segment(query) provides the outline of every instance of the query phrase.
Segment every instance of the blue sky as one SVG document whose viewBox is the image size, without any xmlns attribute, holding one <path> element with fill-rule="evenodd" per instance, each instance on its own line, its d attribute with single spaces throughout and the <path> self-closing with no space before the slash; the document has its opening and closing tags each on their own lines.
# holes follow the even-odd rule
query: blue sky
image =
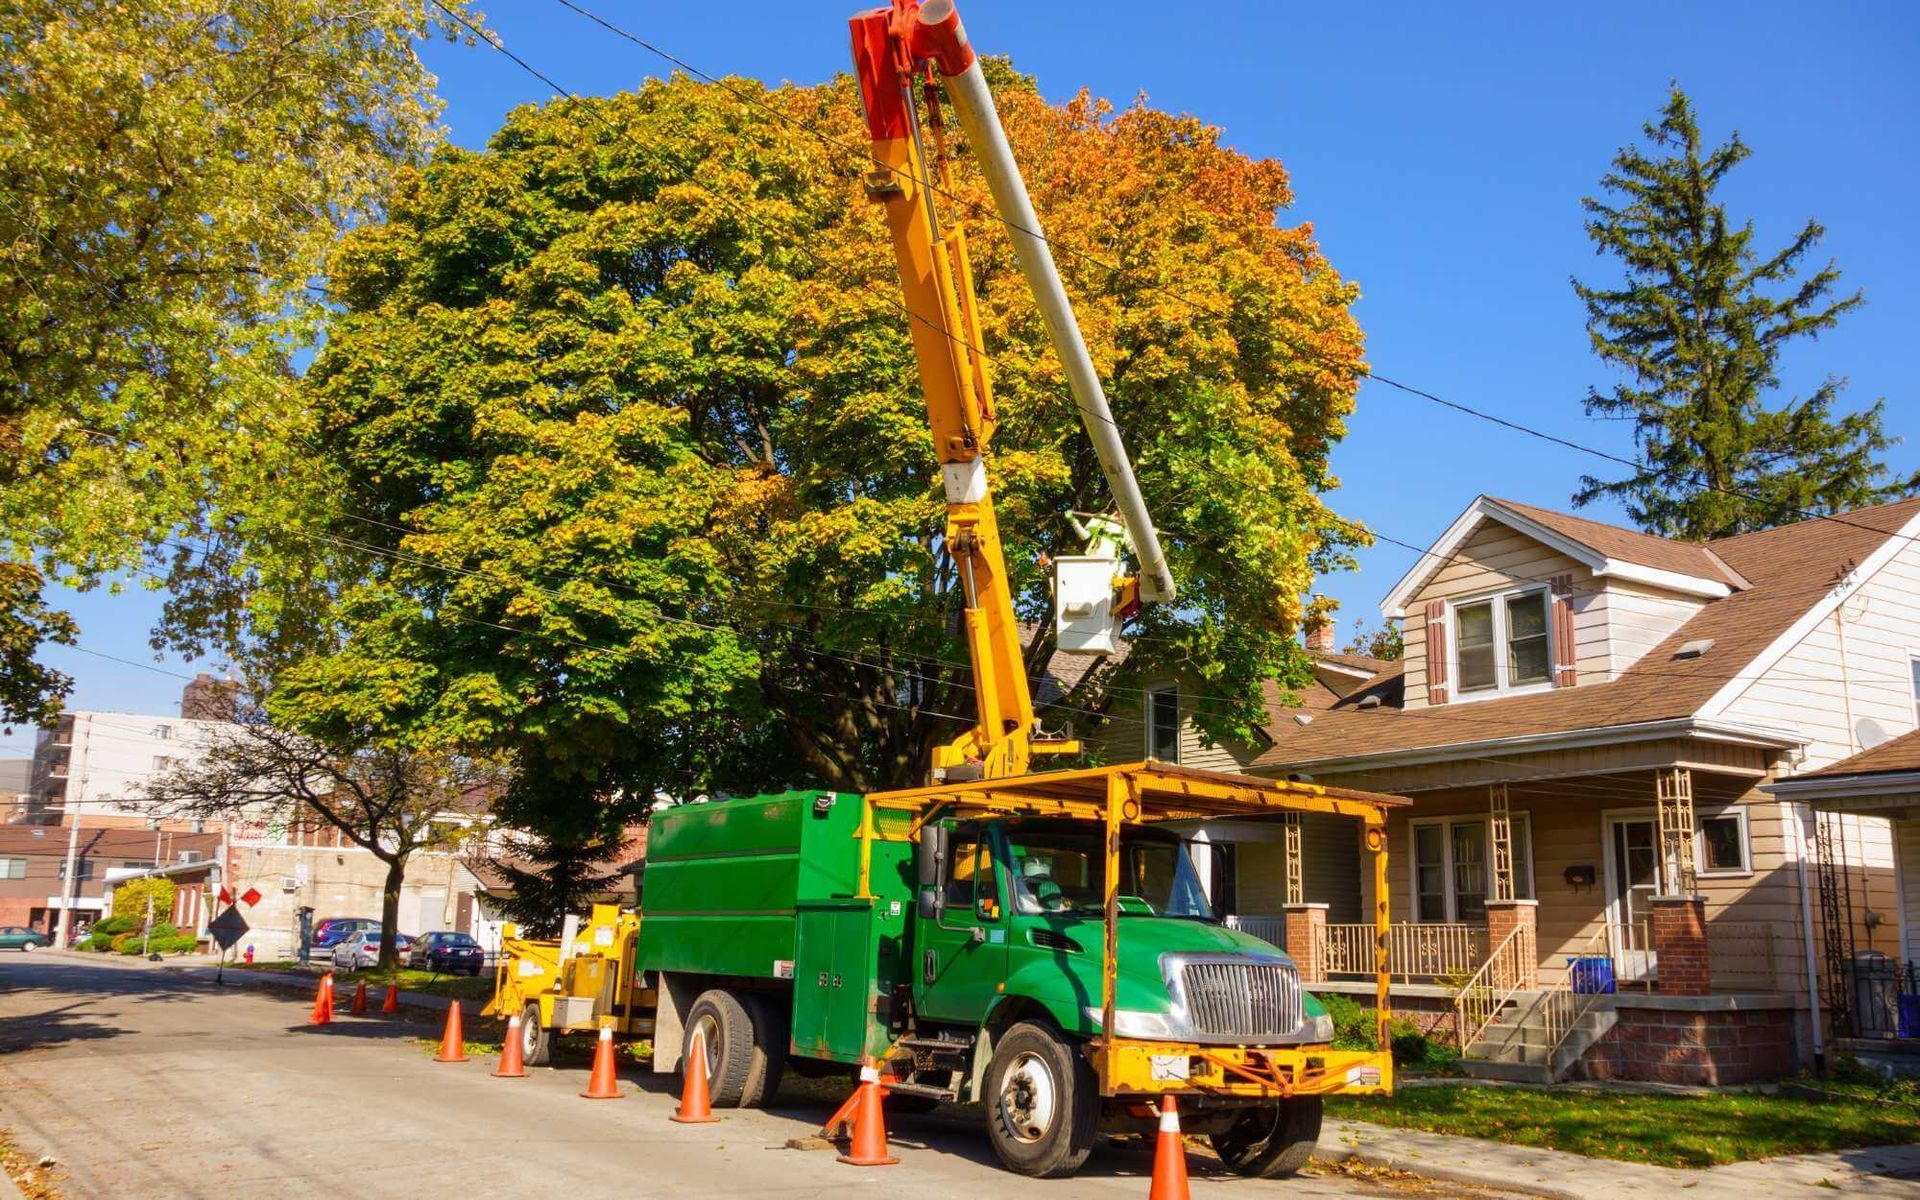
<svg viewBox="0 0 1920 1200">
<path fill-rule="evenodd" d="M 1379 372 L 1587 445 L 1628 453 L 1623 429 L 1583 417 L 1579 397 L 1607 379 L 1592 357 L 1568 276 L 1607 273 L 1584 237 L 1578 203 L 1678 80 L 1692 94 L 1711 139 L 1738 128 L 1755 152 L 1722 192 L 1733 215 L 1754 220 L 1762 247 L 1775 247 L 1812 216 L 1829 228 L 1824 248 L 1868 301 L 1833 334 L 1795 349 L 1784 362 L 1787 389 L 1803 393 L 1828 372 L 1849 377 L 1848 403 L 1886 399 L 1896 469 L 1920 468 L 1920 401 L 1912 352 L 1920 322 L 1920 242 L 1911 207 L 1920 186 L 1920 7 L 1909 3 L 1625 3 L 1604 6 L 1222 3 L 1205 6 L 1114 1 L 1102 7 L 960 0 L 977 49 L 1008 54 L 1056 100 L 1083 86 L 1123 103 L 1143 91 L 1154 105 L 1206 117 L 1243 153 L 1279 158 L 1291 170 L 1297 201 L 1287 219 L 1312 221 L 1334 265 L 1363 288 L 1357 315 Z M 1343 484 L 1332 504 L 1389 536 L 1425 546 L 1479 490 L 1563 508 L 1580 475 L 1609 465 L 1371 385 L 1334 460 Z M 847 5 L 815 3 L 580 0 L 708 72 L 813 83 L 845 67 Z M 547 0 L 490 0 L 481 6 L 506 45 L 576 92 L 604 95 L 665 71 L 666 64 Z M 481 146 L 513 104 L 547 100 L 551 91 L 487 48 L 432 45 L 424 57 L 441 78 L 450 137 L 460 145 Z M 45 656 L 78 679 L 73 706 L 169 712 L 177 705 L 179 678 L 57 649 Z M 155 600 L 139 595 L 74 597 L 86 647 L 144 663 Z M 1377 601 L 1416 556 L 1386 542 L 1363 555 L 1361 573 L 1325 581 L 1344 614 L 1377 620 Z"/>
</svg>

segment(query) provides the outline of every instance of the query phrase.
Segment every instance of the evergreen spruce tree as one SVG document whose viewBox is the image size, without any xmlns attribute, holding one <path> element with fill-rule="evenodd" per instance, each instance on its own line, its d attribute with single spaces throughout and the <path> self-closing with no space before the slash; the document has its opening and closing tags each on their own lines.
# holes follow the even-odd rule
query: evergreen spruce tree
<svg viewBox="0 0 1920 1200">
<path fill-rule="evenodd" d="M 1644 126 L 1649 146 L 1621 149 L 1601 184 L 1608 196 L 1582 200 L 1596 252 L 1620 259 L 1625 277 L 1614 287 L 1572 283 L 1586 307 L 1594 352 L 1629 376 L 1609 393 L 1590 390 L 1585 402 L 1587 414 L 1632 421 L 1641 467 L 1620 480 L 1584 477 L 1574 505 L 1618 497 L 1642 529 L 1687 540 L 1719 537 L 1893 499 L 1920 489 L 1920 474 L 1892 480 L 1880 454 L 1894 441 L 1881 430 L 1882 401 L 1862 412 L 1836 416 L 1832 409 L 1846 381 L 1829 375 L 1811 395 L 1769 408 L 1766 396 L 1779 386 L 1777 363 L 1782 349 L 1797 337 L 1817 337 L 1863 301 L 1860 293 L 1836 295 L 1840 271 L 1832 262 L 1803 278 L 1800 267 L 1825 230 L 1811 219 L 1783 249 L 1763 258 L 1755 249 L 1751 222 L 1734 227 L 1714 193 L 1721 182 L 1750 152 L 1737 133 L 1718 147 L 1703 149 L 1693 106 L 1676 84 L 1657 120 Z"/>
</svg>

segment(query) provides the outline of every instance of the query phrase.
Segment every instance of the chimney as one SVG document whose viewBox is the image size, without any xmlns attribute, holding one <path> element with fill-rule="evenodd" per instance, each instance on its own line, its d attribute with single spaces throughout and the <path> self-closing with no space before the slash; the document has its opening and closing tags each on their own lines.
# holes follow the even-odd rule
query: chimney
<svg viewBox="0 0 1920 1200">
<path fill-rule="evenodd" d="M 1309 607 L 1304 623 L 1304 646 L 1310 654 L 1330 654 L 1335 652 L 1336 630 L 1329 607 L 1316 603 Z M 1315 602 L 1321 601 L 1321 597 L 1315 596 Z"/>
<path fill-rule="evenodd" d="M 186 719 L 222 722 L 232 722 L 236 719 L 239 684 L 233 680 L 217 680 L 209 673 L 201 672 L 182 689 L 181 716 Z"/>
</svg>

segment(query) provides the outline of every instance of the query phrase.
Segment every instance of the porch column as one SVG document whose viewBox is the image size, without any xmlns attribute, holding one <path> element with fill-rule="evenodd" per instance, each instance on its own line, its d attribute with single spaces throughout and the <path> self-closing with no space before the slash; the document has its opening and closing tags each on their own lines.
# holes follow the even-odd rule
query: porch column
<svg viewBox="0 0 1920 1200">
<path fill-rule="evenodd" d="M 1316 984 L 1326 980 L 1324 953 L 1329 903 L 1300 903 L 1284 905 L 1285 948 L 1297 967 L 1302 984 Z"/>
<path fill-rule="evenodd" d="M 1201 828 L 1195 832 L 1189 844 L 1189 857 L 1202 892 L 1211 902 L 1224 901 L 1224 897 L 1216 897 L 1214 887 L 1214 855 L 1208 831 Z M 1216 916 L 1223 917 L 1234 914 L 1217 911 Z M 1225 908 L 1223 903 L 1217 907 Z"/>
<path fill-rule="evenodd" d="M 1487 951 L 1490 956 L 1517 930 L 1519 934 L 1514 937 L 1514 951 L 1509 959 L 1515 972 L 1514 985 L 1526 989 L 1538 987 L 1537 901 L 1528 899 L 1489 900 L 1485 903 L 1487 922 Z"/>
<path fill-rule="evenodd" d="M 1651 935 L 1657 970 L 1656 992 L 1677 995 L 1707 995 L 1710 990 L 1710 961 L 1704 919 L 1704 897 L 1693 895 L 1667 895 L 1652 898 Z"/>
</svg>

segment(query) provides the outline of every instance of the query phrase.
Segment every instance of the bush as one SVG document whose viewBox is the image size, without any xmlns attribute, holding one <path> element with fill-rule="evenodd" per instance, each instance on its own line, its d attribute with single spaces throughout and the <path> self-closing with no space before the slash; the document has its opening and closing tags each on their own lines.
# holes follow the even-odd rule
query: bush
<svg viewBox="0 0 1920 1200">
<path fill-rule="evenodd" d="M 113 918 L 127 918 L 135 929 L 145 923 L 148 912 L 150 895 L 152 900 L 152 911 L 158 917 L 170 915 L 173 910 L 176 888 L 172 880 L 162 877 L 150 877 L 130 880 L 117 886 L 113 894 Z"/>
<path fill-rule="evenodd" d="M 199 939 L 190 934 L 177 933 L 164 938 L 155 937 L 152 943 L 152 952 L 164 954 L 175 954 L 192 953 L 199 948 Z"/>
<path fill-rule="evenodd" d="M 176 925 L 167 921 L 160 921 L 155 923 L 150 935 L 156 940 L 175 937 L 179 935 L 180 931 Z"/>
<path fill-rule="evenodd" d="M 91 929 L 91 936 L 97 938 L 106 938 L 112 935 L 131 931 L 139 927 L 140 922 L 131 917 L 110 916 L 95 923 Z"/>
<path fill-rule="evenodd" d="M 130 939 L 137 939 L 139 935 L 135 932 L 129 931 L 111 935 L 109 942 L 109 948 L 115 952 L 127 952 L 122 949 Z"/>
<path fill-rule="evenodd" d="M 95 932 L 78 944 L 79 948 L 87 951 L 98 952 L 108 952 L 111 948 L 111 942 L 114 934 L 102 934 Z"/>
<path fill-rule="evenodd" d="M 1339 994 L 1326 994 L 1318 997 L 1335 1022 L 1334 1048 L 1349 1050 L 1372 1050 L 1377 1048 L 1377 1010 L 1363 1007 L 1358 1002 Z M 1411 1020 L 1396 1018 L 1389 1022 L 1390 1047 L 1396 1067 L 1445 1068 L 1459 1057 L 1452 1047 L 1437 1042 L 1421 1032 Z"/>
</svg>

